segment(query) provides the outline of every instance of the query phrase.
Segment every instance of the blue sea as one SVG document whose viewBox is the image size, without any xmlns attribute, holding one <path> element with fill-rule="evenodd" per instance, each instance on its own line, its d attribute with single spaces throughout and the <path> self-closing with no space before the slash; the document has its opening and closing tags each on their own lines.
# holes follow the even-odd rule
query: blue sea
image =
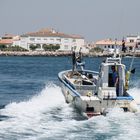
<svg viewBox="0 0 140 140">
<path fill-rule="evenodd" d="M 0 140 L 127 140 L 140 140 L 140 113 L 132 113 L 128 112 L 124 113 L 119 109 L 113 109 L 105 116 L 100 116 L 94 117 L 88 120 L 73 108 L 70 105 L 66 104 L 63 96 L 61 90 L 57 76 L 58 73 L 63 70 L 71 69 L 71 57 L 31 57 L 1 56 L 0 59 Z M 134 61 L 133 67 L 136 68 L 136 72 L 131 77 L 129 93 L 133 96 L 138 104 L 140 104 L 140 58 L 135 58 Z M 86 67 L 88 69 L 99 71 L 99 64 L 106 58 L 85 57 Z M 132 58 L 126 57 L 128 58 L 123 58 L 123 63 L 129 68 Z"/>
</svg>

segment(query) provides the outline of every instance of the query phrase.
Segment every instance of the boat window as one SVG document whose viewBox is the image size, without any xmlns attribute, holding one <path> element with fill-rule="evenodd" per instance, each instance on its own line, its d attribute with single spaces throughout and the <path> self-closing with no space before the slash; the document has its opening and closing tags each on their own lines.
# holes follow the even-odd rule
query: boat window
<svg viewBox="0 0 140 140">
<path fill-rule="evenodd" d="M 114 87 L 113 77 L 113 73 L 112 68 L 113 66 L 109 66 L 109 70 L 108 79 L 108 87 Z M 114 67 L 115 67 L 116 66 L 114 66 Z"/>
<path fill-rule="evenodd" d="M 112 73 L 109 73 L 108 83 L 108 87 L 113 87 L 114 86 L 113 83 Z"/>
<path fill-rule="evenodd" d="M 117 81 L 118 77 L 118 73 L 116 68 L 117 67 L 113 65 L 109 67 L 109 71 L 108 80 L 108 87 L 114 87 L 116 83 L 118 80 Z"/>
</svg>

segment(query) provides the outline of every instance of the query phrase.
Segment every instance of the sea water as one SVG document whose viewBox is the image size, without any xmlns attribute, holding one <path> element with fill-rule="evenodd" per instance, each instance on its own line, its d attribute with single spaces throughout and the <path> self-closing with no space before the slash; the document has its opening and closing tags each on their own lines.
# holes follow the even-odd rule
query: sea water
<svg viewBox="0 0 140 140">
<path fill-rule="evenodd" d="M 45 139 L 52 140 L 95 140 L 124 140 L 128 139 L 132 140 L 136 140 L 140 139 L 140 113 L 132 113 L 128 112 L 124 113 L 121 109 L 116 108 L 109 111 L 109 113 L 105 116 L 100 116 L 94 117 L 88 120 L 83 116 L 75 109 L 70 106 L 71 105 L 66 104 L 60 88 L 59 83 L 57 76 L 58 72 L 72 68 L 71 67 L 71 57 L 0 57 L 0 139 L 3 140 L 47 140 Z M 133 95 L 138 104 L 140 104 L 140 72 L 140 58 L 135 58 L 133 66 L 136 70 L 135 74 L 131 76 L 130 88 L 128 92 Z M 105 58 L 90 58 L 85 58 L 86 68 L 94 70 L 99 70 L 99 65 Z M 126 65 L 128 70 L 131 62 L 131 58 L 124 58 L 123 61 Z"/>
</svg>

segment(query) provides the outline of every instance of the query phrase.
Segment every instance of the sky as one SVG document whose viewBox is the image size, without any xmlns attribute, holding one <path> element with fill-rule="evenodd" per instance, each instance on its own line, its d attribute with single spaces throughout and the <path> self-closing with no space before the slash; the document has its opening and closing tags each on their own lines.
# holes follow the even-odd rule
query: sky
<svg viewBox="0 0 140 140">
<path fill-rule="evenodd" d="M 29 32 L 33 32 L 43 28 L 53 28 L 60 32 L 63 32 L 69 34 L 77 34 L 83 36 L 86 40 L 90 42 L 110 38 L 119 40 L 128 35 L 140 35 L 140 0 L 0 0 L 0 36 L 4 35 L 5 33 L 18 34 L 20 35 Z"/>
</svg>

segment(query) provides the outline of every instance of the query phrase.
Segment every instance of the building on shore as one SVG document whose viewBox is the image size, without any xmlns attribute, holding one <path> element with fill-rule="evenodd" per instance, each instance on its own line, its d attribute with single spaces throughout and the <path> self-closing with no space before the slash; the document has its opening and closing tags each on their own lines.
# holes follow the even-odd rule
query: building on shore
<svg viewBox="0 0 140 140">
<path fill-rule="evenodd" d="M 114 53 L 114 50 L 116 50 L 118 54 L 122 49 L 122 41 L 115 40 L 109 39 L 105 39 L 103 40 L 97 41 L 94 46 L 97 48 L 99 48 L 103 50 L 103 52 L 108 53 Z"/>
<path fill-rule="evenodd" d="M 14 41 L 18 41 L 20 38 L 18 35 L 6 34 L 0 38 L 0 45 L 4 45 L 8 47 L 12 46 Z"/>
<path fill-rule="evenodd" d="M 95 47 L 99 48 L 103 50 L 103 52 L 112 53 L 114 53 L 115 49 L 117 53 L 120 53 L 123 49 L 123 41 L 125 44 L 125 51 L 128 52 L 133 52 L 135 48 L 136 53 L 137 52 L 139 51 L 140 53 L 140 36 L 127 36 L 126 39 L 124 39 L 121 41 L 109 39 L 100 40 L 95 43 L 94 47 Z"/>
<path fill-rule="evenodd" d="M 124 42 L 126 42 L 127 50 L 130 51 L 134 51 L 134 47 L 136 52 L 140 52 L 140 36 L 134 35 L 130 35 L 126 37 L 126 41 Z"/>
<path fill-rule="evenodd" d="M 20 36 L 20 40 L 16 41 L 13 42 L 13 45 L 17 45 L 24 48 L 25 49 L 29 50 L 31 49 L 30 47 L 31 45 L 35 45 L 39 47 L 35 48 L 37 49 L 35 50 L 42 51 L 44 50 L 44 46 L 59 46 L 59 51 L 71 51 L 72 49 L 72 47 L 75 51 L 79 51 L 81 47 L 83 52 L 87 51 L 85 45 L 85 41 L 83 37 L 78 35 L 69 35 L 64 33 L 58 32 L 53 29 L 42 29 L 36 32 L 27 33 Z"/>
</svg>

